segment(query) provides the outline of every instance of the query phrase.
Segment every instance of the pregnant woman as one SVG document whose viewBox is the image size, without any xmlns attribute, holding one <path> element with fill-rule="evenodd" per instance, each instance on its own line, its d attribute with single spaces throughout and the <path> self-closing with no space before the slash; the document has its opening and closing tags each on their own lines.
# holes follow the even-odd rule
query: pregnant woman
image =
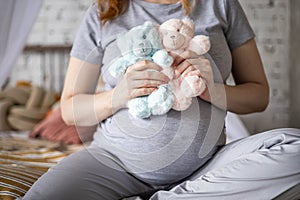
<svg viewBox="0 0 300 200">
<path fill-rule="evenodd" d="M 61 101 L 63 119 L 69 124 L 84 126 L 99 124 L 91 145 L 61 161 L 40 178 L 23 198 L 29 200 L 98 199 L 120 199 L 129 197 L 147 199 L 259 199 L 273 199 L 291 190 L 300 183 L 300 131 L 296 129 L 280 129 L 262 133 L 225 145 L 225 132 L 224 119 L 227 111 L 242 114 L 263 111 L 267 106 L 269 99 L 269 88 L 255 41 L 255 36 L 240 5 L 237 0 L 199 0 L 195 1 L 183 0 L 99 0 L 90 6 L 81 25 L 73 46 Z M 160 24 L 172 18 L 181 19 L 187 15 L 195 22 L 195 35 L 208 35 L 211 42 L 211 48 L 206 57 L 196 55 L 190 51 L 186 51 L 179 55 L 174 55 L 174 66 L 176 76 L 192 72 L 203 79 L 207 88 L 200 96 L 193 98 L 192 105 L 185 111 L 170 110 L 167 114 L 144 119 L 132 118 L 125 107 L 129 100 L 152 93 L 160 85 L 168 82 L 169 78 L 161 72 L 161 67 L 150 61 L 140 61 L 130 66 L 122 78 L 117 79 L 111 76 L 108 69 L 113 60 L 121 56 L 116 43 L 116 36 L 148 21 Z M 105 82 L 105 91 L 98 93 L 94 93 L 100 74 Z M 231 72 L 237 85 L 231 87 L 225 83 Z M 297 194 L 292 193 L 291 197 L 297 199 Z"/>
</svg>

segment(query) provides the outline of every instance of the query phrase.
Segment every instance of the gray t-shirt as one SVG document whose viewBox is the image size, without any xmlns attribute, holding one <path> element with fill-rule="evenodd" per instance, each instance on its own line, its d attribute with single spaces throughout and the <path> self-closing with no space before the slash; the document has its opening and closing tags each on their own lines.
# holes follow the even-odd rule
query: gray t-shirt
<svg viewBox="0 0 300 200">
<path fill-rule="evenodd" d="M 107 119 L 101 122 L 94 137 L 94 143 L 107 150 L 130 171 L 140 178 L 149 183 L 160 185 L 173 183 L 186 178 L 202 166 L 225 141 L 224 132 L 224 124 L 225 112 L 198 98 L 193 98 L 192 106 L 188 110 L 180 112 L 173 110 L 162 116 L 153 116 L 149 119 L 134 119 L 128 114 L 127 109 L 122 109 Z M 97 5 L 93 4 L 88 10 L 77 35 L 70 55 L 88 62 L 101 65 L 102 76 L 107 90 L 111 89 L 120 81 L 112 77 L 108 71 L 111 61 L 120 56 L 120 52 L 115 41 L 117 35 L 143 23 L 147 20 L 160 24 L 171 18 L 183 18 L 184 10 L 180 3 L 166 5 L 151 3 L 140 0 L 131 0 L 127 11 L 121 16 L 109 22 L 103 27 L 98 19 Z M 195 35 L 201 34 L 209 36 L 212 45 L 207 57 L 211 60 L 215 81 L 224 83 L 231 71 L 232 60 L 230 52 L 255 36 L 238 1 L 230 0 L 217 1 L 213 0 L 198 0 L 191 16 L 195 23 Z"/>
</svg>

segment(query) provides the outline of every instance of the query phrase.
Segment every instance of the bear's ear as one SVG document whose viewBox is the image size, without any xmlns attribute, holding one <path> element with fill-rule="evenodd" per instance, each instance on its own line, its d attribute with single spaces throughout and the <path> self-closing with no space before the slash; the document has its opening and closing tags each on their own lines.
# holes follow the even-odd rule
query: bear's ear
<svg viewBox="0 0 300 200">
<path fill-rule="evenodd" d="M 171 19 L 170 19 L 161 24 L 159 28 L 161 30 L 159 31 L 165 30 L 176 31 L 178 27 L 180 27 L 182 23 L 181 20 L 173 18 Z"/>
<path fill-rule="evenodd" d="M 162 49 L 162 47 L 161 36 L 157 26 L 153 26 L 151 29 L 150 28 L 147 34 L 149 36 L 147 36 L 152 45 L 154 51 L 158 51 L 156 50 Z"/>
<path fill-rule="evenodd" d="M 194 33 L 195 27 L 194 23 L 192 19 L 188 17 L 186 17 L 182 19 L 183 24 L 184 24 L 190 28 L 190 30 L 191 28 Z"/>
<path fill-rule="evenodd" d="M 123 33 L 118 34 L 117 38 L 116 41 L 117 39 L 117 44 L 123 56 L 124 56 L 129 53 L 129 52 L 131 49 L 131 37 L 130 30 L 129 32 Z"/>
<path fill-rule="evenodd" d="M 143 26 L 146 27 L 150 27 L 154 26 L 154 23 L 150 21 L 145 21 L 147 22 L 144 22 Z"/>
</svg>

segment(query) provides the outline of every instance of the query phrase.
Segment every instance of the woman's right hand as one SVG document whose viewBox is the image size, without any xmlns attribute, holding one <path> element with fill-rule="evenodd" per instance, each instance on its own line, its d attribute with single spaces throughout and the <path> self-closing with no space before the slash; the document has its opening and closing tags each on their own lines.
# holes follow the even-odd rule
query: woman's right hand
<svg viewBox="0 0 300 200">
<path fill-rule="evenodd" d="M 156 64 L 150 61 L 144 60 L 137 63 L 127 68 L 127 70 L 122 79 L 119 83 L 113 90 L 112 103 L 112 107 L 116 110 L 126 107 L 127 102 L 132 99 L 141 96 L 149 95 L 155 90 L 156 90 L 159 85 L 169 83 L 169 78 L 165 74 L 161 72 L 162 68 Z"/>
</svg>

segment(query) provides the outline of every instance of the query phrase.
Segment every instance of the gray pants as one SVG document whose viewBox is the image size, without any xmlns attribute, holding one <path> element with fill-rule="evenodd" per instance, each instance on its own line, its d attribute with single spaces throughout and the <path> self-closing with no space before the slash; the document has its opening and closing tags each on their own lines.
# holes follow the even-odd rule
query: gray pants
<svg viewBox="0 0 300 200">
<path fill-rule="evenodd" d="M 130 199 L 149 199 L 154 200 L 158 199 L 163 200 L 168 199 L 172 200 L 179 199 L 199 200 L 203 199 L 207 200 L 218 199 L 226 200 L 243 199 L 300 199 L 300 129 L 278 129 L 259 134 L 236 141 L 225 146 L 217 152 L 213 159 L 187 179 L 177 184 L 166 186 L 153 186 L 137 178 L 132 174 L 128 173 L 122 165 L 106 152 L 97 147 L 92 146 L 87 149 L 75 153 L 68 157 L 52 168 L 37 181 L 27 193 L 23 199 L 26 200 L 82 200 L 102 200 L 106 199 L 110 200 L 131 197 Z M 105 161 L 106 164 L 102 164 L 99 159 Z M 107 163 L 113 167 L 108 167 Z M 131 196 L 139 196 L 142 198 L 136 197 Z"/>
</svg>

